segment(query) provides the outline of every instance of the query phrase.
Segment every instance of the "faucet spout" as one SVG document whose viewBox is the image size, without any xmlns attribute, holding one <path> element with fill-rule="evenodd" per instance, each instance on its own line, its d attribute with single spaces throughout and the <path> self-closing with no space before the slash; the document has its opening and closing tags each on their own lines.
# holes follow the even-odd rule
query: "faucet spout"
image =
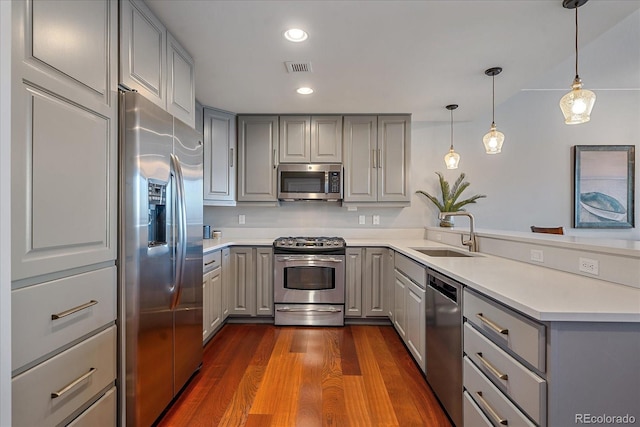
<svg viewBox="0 0 640 427">
<path fill-rule="evenodd" d="M 475 230 L 474 219 L 473 215 L 471 213 L 463 211 L 456 212 L 439 212 L 439 219 L 443 219 L 448 216 L 465 216 L 469 218 L 470 235 L 468 240 L 465 240 L 463 235 L 461 235 L 461 241 L 462 245 L 467 246 L 470 252 L 477 252 L 477 242 Z"/>
</svg>

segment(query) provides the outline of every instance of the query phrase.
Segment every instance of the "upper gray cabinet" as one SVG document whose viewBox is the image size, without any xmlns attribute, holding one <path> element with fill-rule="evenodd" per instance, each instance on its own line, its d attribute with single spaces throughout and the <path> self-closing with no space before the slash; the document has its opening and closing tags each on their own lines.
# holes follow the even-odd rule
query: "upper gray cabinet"
<svg viewBox="0 0 640 427">
<path fill-rule="evenodd" d="M 278 116 L 238 116 L 238 191 L 237 198 L 238 202 L 277 202 L 277 177 L 278 155 Z"/>
<path fill-rule="evenodd" d="M 18 280 L 114 260 L 116 256 L 117 178 L 117 3 L 108 1 L 70 2 L 24 1 L 13 4 L 12 92 L 12 192 L 12 279 Z"/>
<path fill-rule="evenodd" d="M 345 116 L 343 133 L 345 178 L 344 189 L 344 202 L 355 204 L 362 202 L 366 204 L 372 202 L 403 206 L 409 205 L 410 200 L 409 175 L 411 138 L 410 133 L 411 120 L 410 115 L 391 115 L 387 116 Z"/>
<path fill-rule="evenodd" d="M 139 0 L 126 0 L 121 2 L 120 43 L 120 82 L 126 86 L 137 91 L 156 104 L 192 127 L 195 127 L 195 67 L 193 59 L 188 53 L 175 39 L 145 4 Z"/>
<path fill-rule="evenodd" d="M 235 205 L 236 175 L 236 114 L 210 108 L 204 108 L 204 205 Z"/>
<path fill-rule="evenodd" d="M 316 116 L 288 115 L 280 116 L 279 147 L 279 163 L 342 163 L 342 116 Z"/>
</svg>

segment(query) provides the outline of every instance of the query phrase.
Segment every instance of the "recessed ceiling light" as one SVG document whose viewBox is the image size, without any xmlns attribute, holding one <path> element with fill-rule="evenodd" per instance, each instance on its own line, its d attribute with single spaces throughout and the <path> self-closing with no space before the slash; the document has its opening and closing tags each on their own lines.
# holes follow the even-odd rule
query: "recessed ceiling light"
<svg viewBox="0 0 640 427">
<path fill-rule="evenodd" d="M 312 88 L 306 87 L 301 87 L 296 90 L 296 92 L 299 94 L 306 95 L 310 94 L 314 92 Z"/>
<path fill-rule="evenodd" d="M 307 39 L 308 38 L 308 34 L 303 30 L 301 29 L 293 28 L 285 31 L 284 36 L 287 40 L 294 42 L 301 42 Z"/>
</svg>

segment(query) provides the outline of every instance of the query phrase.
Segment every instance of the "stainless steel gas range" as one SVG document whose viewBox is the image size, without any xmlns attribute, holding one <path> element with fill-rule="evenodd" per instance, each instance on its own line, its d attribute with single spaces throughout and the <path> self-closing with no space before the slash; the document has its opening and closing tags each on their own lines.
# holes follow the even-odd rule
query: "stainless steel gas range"
<svg viewBox="0 0 640 427">
<path fill-rule="evenodd" d="M 343 238 L 333 237 L 282 237 L 274 240 L 274 285 L 275 325 L 344 326 L 345 280 L 345 251 L 346 243 Z"/>
</svg>

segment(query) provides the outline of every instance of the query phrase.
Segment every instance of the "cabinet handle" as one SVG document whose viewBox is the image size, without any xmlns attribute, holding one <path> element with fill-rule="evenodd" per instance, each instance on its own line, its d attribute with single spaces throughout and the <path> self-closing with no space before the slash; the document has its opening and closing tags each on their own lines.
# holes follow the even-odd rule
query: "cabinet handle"
<svg viewBox="0 0 640 427">
<path fill-rule="evenodd" d="M 374 169 L 378 168 L 377 163 L 377 155 L 376 151 L 378 150 L 373 149 L 372 152 L 372 159 L 373 167 Z"/>
<path fill-rule="evenodd" d="M 230 148 L 230 157 L 229 161 L 230 163 L 230 167 L 233 167 L 234 165 L 234 149 L 232 148 Z"/>
<path fill-rule="evenodd" d="M 277 167 L 277 150 L 275 149 L 273 149 L 273 166 L 275 170 Z"/>
<path fill-rule="evenodd" d="M 215 259 L 209 262 L 205 262 L 204 265 L 205 266 L 211 265 L 211 264 L 215 263 Z"/>
<path fill-rule="evenodd" d="M 60 397 L 69 391 L 81 382 L 88 378 L 96 372 L 96 368 L 90 368 L 90 370 L 58 391 L 51 393 L 51 399 L 54 399 Z"/>
<path fill-rule="evenodd" d="M 497 413 L 488 403 L 483 397 L 481 391 L 477 391 L 479 392 L 475 392 L 477 398 L 482 405 L 498 423 L 498 424 L 503 425 L 508 425 L 508 420 L 504 418 L 501 418 Z"/>
<path fill-rule="evenodd" d="M 477 352 L 476 355 L 482 363 L 489 371 L 498 378 L 502 380 L 508 380 L 508 374 L 501 373 L 498 369 L 494 367 L 491 363 L 484 358 L 482 352 Z"/>
<path fill-rule="evenodd" d="M 377 150 L 378 154 L 378 162 L 379 168 L 383 168 L 382 161 L 382 150 L 380 149 Z"/>
<path fill-rule="evenodd" d="M 477 313 L 476 316 L 477 317 L 484 323 L 496 332 L 500 334 L 508 335 L 508 330 L 507 328 L 503 328 L 495 323 L 489 319 L 485 317 L 484 317 L 482 313 Z"/>
<path fill-rule="evenodd" d="M 99 302 L 95 300 L 91 300 L 91 301 L 81 305 L 62 312 L 56 314 L 52 314 L 51 317 L 52 320 L 56 320 L 70 315 L 90 307 L 97 304 Z"/>
</svg>

